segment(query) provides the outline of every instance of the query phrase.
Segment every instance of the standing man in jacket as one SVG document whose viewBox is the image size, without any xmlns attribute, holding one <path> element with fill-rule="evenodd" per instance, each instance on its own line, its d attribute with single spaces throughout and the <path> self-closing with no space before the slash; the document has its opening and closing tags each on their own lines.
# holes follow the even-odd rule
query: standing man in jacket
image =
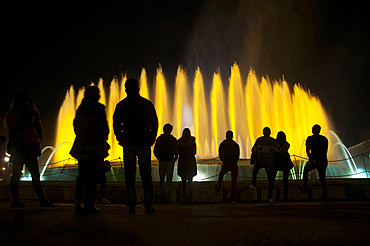
<svg viewBox="0 0 370 246">
<path fill-rule="evenodd" d="M 236 203 L 237 197 L 237 182 L 238 168 L 237 163 L 239 159 L 240 155 L 240 150 L 239 146 L 233 139 L 233 131 L 226 131 L 226 139 L 220 144 L 219 149 L 219 157 L 222 162 L 222 167 L 220 173 L 219 171 L 218 183 L 216 186 L 216 191 L 219 192 L 222 184 L 223 176 L 229 171 L 231 172 L 232 186 L 231 201 Z"/>
<path fill-rule="evenodd" d="M 113 118 L 113 123 L 114 133 L 119 143 L 123 148 L 124 156 L 125 181 L 126 185 L 128 202 L 126 212 L 130 214 L 134 214 L 137 200 L 135 185 L 136 165 L 136 158 L 138 158 L 138 164 L 143 185 L 145 213 L 155 213 L 153 206 L 154 193 L 151 172 L 151 147 L 154 143 L 157 135 L 158 125 L 158 118 L 153 104 L 148 100 L 140 96 L 139 91 L 139 84 L 136 79 L 130 78 L 125 82 L 125 86 L 127 97 L 120 101 L 116 106 Z"/>
</svg>

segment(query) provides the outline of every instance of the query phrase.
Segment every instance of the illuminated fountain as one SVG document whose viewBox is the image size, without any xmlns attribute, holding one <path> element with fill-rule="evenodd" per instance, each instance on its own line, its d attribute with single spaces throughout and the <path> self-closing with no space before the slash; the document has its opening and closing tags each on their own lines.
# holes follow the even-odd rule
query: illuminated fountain
<svg viewBox="0 0 370 246">
<path fill-rule="evenodd" d="M 197 158 L 213 158 L 218 156 L 218 145 L 225 137 L 225 132 L 230 129 L 234 132 L 234 139 L 239 143 L 241 151 L 241 158 L 250 159 L 252 145 L 261 134 L 264 127 L 269 126 L 274 138 L 278 131 L 284 131 L 287 136 L 287 140 L 291 145 L 290 154 L 294 155 L 296 167 L 292 173 L 292 178 L 297 178 L 305 163 L 305 138 L 311 134 L 312 125 L 319 124 L 322 128 L 322 132 L 328 136 L 330 143 L 329 158 L 345 159 L 349 153 L 343 152 L 343 147 L 338 137 L 331 131 L 332 127 L 318 98 L 313 95 L 299 85 L 294 85 L 292 93 L 285 79 L 271 82 L 268 78 L 263 77 L 259 80 L 254 71 L 250 70 L 246 80 L 242 78 L 238 65 L 234 64 L 231 68 L 231 73 L 228 83 L 222 81 L 220 70 L 214 73 L 209 93 L 207 92 L 200 68 L 197 68 L 192 79 L 180 65 L 178 68 L 173 91 L 169 91 L 166 80 L 161 67 L 158 67 L 153 87 L 149 87 L 145 69 L 142 69 L 140 80 L 140 94 L 153 102 L 157 112 L 159 124 L 158 135 L 162 132 L 163 125 L 168 122 L 174 126 L 173 135 L 177 138 L 181 137 L 182 130 L 186 127 L 190 128 L 197 141 Z M 75 136 L 72 123 L 77 109 L 83 97 L 84 88 L 80 88 L 76 93 L 74 87 L 71 86 L 60 109 L 57 126 L 57 132 L 55 145 L 58 149 L 53 157 L 54 167 L 62 166 L 74 159 L 69 154 Z M 122 159 L 122 148 L 115 139 L 113 132 L 112 121 L 114 110 L 117 103 L 125 97 L 124 84 L 127 76 L 123 76 L 119 81 L 116 77 L 110 84 L 109 93 L 105 91 L 102 79 L 98 83 L 101 93 L 100 102 L 105 105 L 110 132 L 108 142 L 111 147 L 108 159 L 113 160 Z M 355 162 L 347 162 L 332 165 L 339 166 L 343 173 L 356 173 L 357 169 Z M 206 172 L 200 171 L 198 177 L 212 176 Z"/>
</svg>

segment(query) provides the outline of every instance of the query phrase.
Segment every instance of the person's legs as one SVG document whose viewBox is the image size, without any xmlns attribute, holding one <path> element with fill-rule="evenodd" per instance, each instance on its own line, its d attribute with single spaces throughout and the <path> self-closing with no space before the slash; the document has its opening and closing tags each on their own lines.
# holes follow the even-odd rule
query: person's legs
<svg viewBox="0 0 370 246">
<path fill-rule="evenodd" d="M 182 183 L 182 189 L 183 203 L 187 203 L 187 197 L 188 189 L 187 185 L 188 185 L 187 183 L 187 179 L 183 177 L 181 177 Z"/>
<path fill-rule="evenodd" d="M 165 163 L 160 161 L 159 164 L 159 175 L 160 179 L 159 184 L 159 188 L 158 195 L 159 201 L 162 201 L 163 197 L 163 193 L 164 183 L 166 172 L 166 167 Z"/>
<path fill-rule="evenodd" d="M 150 146 L 135 146 L 137 147 L 138 159 L 139 168 L 142 181 L 143 185 L 144 197 L 144 205 L 146 209 L 152 208 L 153 204 L 154 193 L 152 180 L 151 171 L 151 151 Z"/>
<path fill-rule="evenodd" d="M 252 186 L 254 186 L 255 188 L 257 180 L 257 175 L 259 171 L 260 167 L 256 164 L 253 165 L 252 178 Z"/>
<path fill-rule="evenodd" d="M 188 182 L 188 196 L 187 200 L 188 198 L 188 203 L 191 203 L 192 202 L 193 190 L 193 180 L 192 182 L 193 177 L 189 177 Z"/>
<path fill-rule="evenodd" d="M 169 162 L 165 165 L 167 166 L 166 170 L 167 170 L 166 189 L 166 194 L 165 199 L 167 202 L 170 201 L 171 195 L 172 184 L 173 174 L 174 166 L 174 162 Z"/>
<path fill-rule="evenodd" d="M 85 182 L 86 176 L 86 171 L 85 165 L 82 160 L 78 160 L 78 176 L 76 179 L 76 184 L 75 197 L 76 207 L 80 207 L 83 201 L 85 192 L 85 186 L 86 180 Z"/>
<path fill-rule="evenodd" d="M 125 146 L 124 151 L 124 163 L 125 179 L 127 198 L 127 205 L 129 208 L 134 210 L 137 202 L 136 190 L 135 187 L 136 165 L 136 154 L 133 147 L 129 146 Z"/>
<path fill-rule="evenodd" d="M 323 162 L 325 163 L 320 163 L 317 168 L 321 184 L 322 185 L 323 199 L 326 200 L 328 199 L 328 195 L 326 181 L 326 176 L 327 162 Z"/>
<path fill-rule="evenodd" d="M 232 186 L 231 199 L 235 201 L 237 200 L 237 181 L 238 171 L 238 167 L 236 163 L 230 167 L 231 175 Z"/>
<path fill-rule="evenodd" d="M 274 168 L 269 167 L 265 167 L 266 175 L 267 173 L 268 183 L 268 198 L 269 200 L 272 199 L 273 195 L 273 189 L 274 183 L 276 176 L 275 177 L 276 173 L 274 170 Z"/>
<path fill-rule="evenodd" d="M 290 169 L 284 169 L 283 172 L 283 182 L 284 186 L 283 199 L 285 201 L 287 200 L 288 190 L 288 180 Z"/>
<path fill-rule="evenodd" d="M 222 164 L 221 169 L 218 176 L 218 183 L 216 188 L 218 192 L 221 188 L 222 183 L 223 179 L 223 176 L 230 170 L 226 167 L 228 166 L 223 165 Z"/>
<path fill-rule="evenodd" d="M 301 187 L 301 191 L 304 193 L 306 191 L 308 183 L 308 175 L 311 170 L 315 169 L 315 166 L 312 161 L 308 161 L 305 166 L 304 168 L 303 175 L 303 186 Z"/>
<path fill-rule="evenodd" d="M 85 189 L 85 196 L 84 201 L 85 209 L 93 208 L 95 203 L 96 188 L 98 173 L 98 169 L 100 160 L 98 159 L 91 159 L 93 160 L 89 160 L 86 164 L 86 175 L 87 175 L 85 180 L 86 184 Z"/>
<path fill-rule="evenodd" d="M 20 203 L 19 198 L 19 181 L 21 176 L 21 172 L 23 168 L 23 164 L 20 163 L 22 162 L 13 162 L 12 165 L 13 171 L 12 176 L 10 182 L 10 187 L 13 201 L 13 205 L 14 204 Z"/>
<path fill-rule="evenodd" d="M 39 199 L 40 203 L 42 203 L 46 202 L 46 199 L 43 190 L 40 180 L 40 176 L 37 158 L 36 156 L 34 157 L 28 159 L 30 160 L 27 160 L 26 165 L 32 177 L 32 180 L 33 188 Z"/>
</svg>

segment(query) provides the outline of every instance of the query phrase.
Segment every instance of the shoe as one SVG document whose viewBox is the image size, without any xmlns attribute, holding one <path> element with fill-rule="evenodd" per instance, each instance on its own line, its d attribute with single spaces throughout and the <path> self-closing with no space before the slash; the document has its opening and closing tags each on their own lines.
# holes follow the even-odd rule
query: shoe
<svg viewBox="0 0 370 246">
<path fill-rule="evenodd" d="M 230 202 L 230 204 L 236 204 L 237 202 L 237 200 L 235 199 L 231 199 Z"/>
<path fill-rule="evenodd" d="M 217 184 L 215 184 L 215 188 L 217 193 L 220 193 L 220 189 Z"/>
<path fill-rule="evenodd" d="M 112 202 L 110 201 L 106 198 L 105 197 L 101 199 L 101 204 L 109 204 Z"/>
<path fill-rule="evenodd" d="M 298 185 L 298 189 L 301 190 L 302 193 L 305 193 L 307 189 L 305 186 Z"/>
<path fill-rule="evenodd" d="M 250 185 L 249 188 L 250 190 L 255 191 L 256 190 L 256 186 L 252 185 Z"/>
<path fill-rule="evenodd" d="M 13 202 L 11 206 L 10 210 L 18 210 L 27 209 L 27 208 L 23 203 L 19 201 L 20 202 Z"/>
<path fill-rule="evenodd" d="M 273 203 L 273 199 L 268 199 L 269 204 L 270 203 Z"/>
<path fill-rule="evenodd" d="M 101 209 L 95 206 L 91 206 L 93 207 L 84 208 L 83 211 L 84 214 L 97 214 L 101 212 Z"/>
<path fill-rule="evenodd" d="M 127 207 L 126 209 L 126 213 L 129 215 L 134 215 L 135 213 L 135 207 Z"/>
<path fill-rule="evenodd" d="M 155 213 L 155 209 L 151 206 L 152 207 L 145 208 L 145 213 L 148 214 L 154 214 Z"/>
<path fill-rule="evenodd" d="M 42 209 L 48 210 L 52 209 L 56 209 L 60 207 L 58 205 L 54 205 L 51 201 L 47 200 L 45 201 L 40 203 L 39 208 Z"/>
</svg>

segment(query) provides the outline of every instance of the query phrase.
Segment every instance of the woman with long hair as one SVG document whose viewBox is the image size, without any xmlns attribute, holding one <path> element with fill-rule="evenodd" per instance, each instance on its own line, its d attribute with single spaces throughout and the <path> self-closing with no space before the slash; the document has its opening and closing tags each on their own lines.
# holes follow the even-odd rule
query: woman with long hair
<svg viewBox="0 0 370 246">
<path fill-rule="evenodd" d="M 287 201 L 288 191 L 288 179 L 290 171 L 290 170 L 293 166 L 290 156 L 288 152 L 290 145 L 286 140 L 286 136 L 284 132 L 280 131 L 279 131 L 276 139 L 278 144 L 276 157 L 275 158 L 275 172 L 280 171 L 284 172 L 283 173 L 284 192 L 283 193 L 283 201 Z"/>
<path fill-rule="evenodd" d="M 193 185 L 193 177 L 197 175 L 197 169 L 195 156 L 196 152 L 196 146 L 195 137 L 191 136 L 190 128 L 186 128 L 183 130 L 182 137 L 178 141 L 179 158 L 178 159 L 178 175 L 181 177 L 182 181 L 183 203 L 192 203 Z"/>
</svg>

